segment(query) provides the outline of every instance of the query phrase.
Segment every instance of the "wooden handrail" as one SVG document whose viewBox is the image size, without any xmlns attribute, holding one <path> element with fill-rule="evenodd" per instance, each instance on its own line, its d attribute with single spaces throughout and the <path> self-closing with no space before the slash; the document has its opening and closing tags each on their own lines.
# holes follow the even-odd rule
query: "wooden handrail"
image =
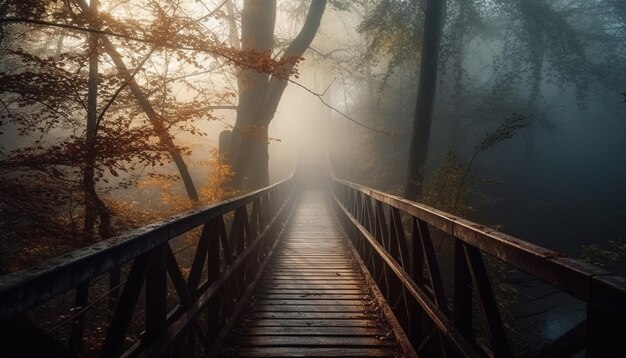
<svg viewBox="0 0 626 358">
<path fill-rule="evenodd" d="M 46 341 L 33 353 L 46 352 L 53 355 L 79 354 L 82 342 L 82 330 L 79 318 L 71 322 L 74 347 L 65 346 L 42 332 L 25 315 L 30 309 L 43 305 L 67 291 L 76 289 L 76 309 L 82 314 L 89 306 L 87 301 L 90 284 L 107 273 L 119 272 L 123 265 L 130 263 L 121 297 L 113 297 L 117 304 L 102 347 L 104 356 L 115 356 L 125 352 L 161 352 L 181 346 L 183 341 L 199 338 L 207 353 L 212 340 L 216 338 L 221 324 L 228 320 L 227 314 L 235 309 L 231 300 L 220 300 L 225 291 L 237 301 L 241 298 L 262 264 L 266 254 L 279 235 L 295 204 L 298 174 L 294 171 L 289 178 L 268 187 L 146 226 L 128 233 L 49 260 L 34 267 L 0 277 L 0 330 L 9 335 L 0 337 L 0 355 L 20 352 L 19 336 L 12 337 L 10 332 L 23 323 L 33 331 L 18 333 L 26 339 Z M 169 241 L 202 226 L 192 264 L 187 268 L 178 263 Z M 141 289 L 145 283 L 146 326 L 141 341 L 126 350 L 124 342 Z M 208 309 L 213 321 L 208 329 L 196 323 L 197 314 Z M 168 312 L 167 303 L 174 288 L 179 299 L 176 307 Z M 188 269 L 190 272 L 186 279 L 181 272 Z M 228 230 L 226 220 L 232 220 Z"/>
<path fill-rule="evenodd" d="M 587 319 L 585 324 L 577 326 L 547 347 L 543 352 L 570 352 L 575 345 L 578 351 L 585 347 L 589 356 L 626 356 L 626 344 L 618 333 L 626 331 L 626 279 L 601 268 L 569 258 L 564 255 L 428 206 L 335 177 L 331 172 L 330 176 L 336 210 L 353 243 L 382 287 L 381 291 L 404 292 L 404 305 L 398 311 L 400 321 L 404 321 L 406 330 L 416 329 L 415 322 L 405 313 L 410 312 L 414 315 L 425 314 L 436 327 L 440 334 L 452 340 L 450 334 L 462 333 L 460 341 L 444 344 L 440 349 L 454 349 L 467 355 L 465 340 L 484 354 L 496 356 L 510 356 L 511 352 L 482 255 L 487 254 L 560 290 L 586 303 L 587 307 Z M 442 281 L 430 233 L 434 229 L 446 235 L 454 244 L 454 251 L 447 254 L 454 255 L 454 292 L 452 312 L 448 312 Z M 472 327 L 472 289 L 476 290 L 491 337 L 490 347 L 479 344 L 475 339 Z M 406 298 L 407 293 L 420 307 L 420 313 L 414 311 Z M 429 339 L 409 331 L 408 336 L 413 336 L 418 345 Z M 391 292 L 388 301 L 400 300 Z M 581 343 L 581 333 L 585 336 L 586 346 Z M 407 234 L 411 237 L 412 245 L 407 245 Z M 402 220 L 401 215 L 410 218 L 410 223 Z"/>
</svg>

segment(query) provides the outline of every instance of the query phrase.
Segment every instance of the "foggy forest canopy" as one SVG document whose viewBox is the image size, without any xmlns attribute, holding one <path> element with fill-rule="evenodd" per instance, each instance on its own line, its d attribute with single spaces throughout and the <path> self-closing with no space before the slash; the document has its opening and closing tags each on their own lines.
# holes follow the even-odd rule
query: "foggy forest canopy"
<svg viewBox="0 0 626 358">
<path fill-rule="evenodd" d="M 626 2 L 619 0 L 428 0 L 334 1 L 135 0 L 28 0 L 0 2 L 0 270 L 9 272 L 199 206 L 214 203 L 286 178 L 297 158 L 329 155 L 337 176 L 396 194 L 491 226 L 529 241 L 623 271 L 625 265 L 626 163 Z"/>
</svg>

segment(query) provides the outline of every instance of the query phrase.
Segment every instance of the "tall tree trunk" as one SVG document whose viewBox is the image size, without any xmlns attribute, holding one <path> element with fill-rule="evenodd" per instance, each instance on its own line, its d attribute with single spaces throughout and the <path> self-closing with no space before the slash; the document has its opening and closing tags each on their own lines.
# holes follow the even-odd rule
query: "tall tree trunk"
<svg viewBox="0 0 626 358">
<path fill-rule="evenodd" d="M 128 84 L 129 88 L 144 112 L 148 117 L 158 137 L 170 155 L 177 168 L 182 179 L 189 198 L 196 203 L 199 199 L 198 194 L 187 166 L 179 150 L 176 146 L 173 138 L 166 128 L 162 117 L 158 115 L 151 103 L 141 88 L 134 80 L 131 72 L 124 63 L 121 56 L 112 44 L 108 40 L 103 39 L 105 49 L 107 53 L 113 61 L 117 69 Z"/>
<path fill-rule="evenodd" d="M 469 3 L 461 0 L 458 5 L 456 22 L 451 24 L 450 32 L 454 32 L 452 40 L 453 51 L 456 51 L 453 62 L 453 67 L 452 71 L 453 79 L 453 92 L 454 106 L 452 119 L 450 118 L 448 127 L 449 145 L 458 150 L 463 147 L 463 138 L 461 134 L 461 129 L 464 124 L 462 119 L 465 109 L 465 97 L 463 81 L 465 72 L 464 70 L 465 48 L 466 33 L 468 28 L 469 22 L 465 17 L 469 13 L 473 11 Z"/>
<path fill-rule="evenodd" d="M 135 81 L 131 72 L 126 66 L 121 56 L 114 45 L 106 38 L 102 36 L 101 41 L 102 45 L 126 83 L 142 109 L 148 117 L 153 126 L 156 134 L 172 158 L 184 183 L 186 191 L 190 200 L 197 203 L 199 200 L 198 194 L 186 164 L 179 150 L 176 146 L 173 138 L 166 128 L 162 117 L 158 115 L 150 101 L 141 88 Z M 85 0 L 77 0 L 83 12 L 89 12 L 89 7 Z"/>
<path fill-rule="evenodd" d="M 230 154 L 232 167 L 234 174 L 232 185 L 237 188 L 242 188 L 248 167 L 248 158 L 255 146 L 266 140 L 258 133 L 264 130 L 257 127 L 258 119 L 258 110 L 262 104 L 262 97 L 268 86 L 269 74 L 259 72 L 253 69 L 244 69 L 239 74 L 239 101 L 237 109 L 237 116 L 231 139 Z M 276 0 L 245 0 L 241 16 L 241 45 L 244 50 L 271 51 L 274 45 L 273 39 L 276 14 Z M 249 185 L 252 188 L 264 185 L 260 180 L 251 180 L 255 184 Z"/>
<path fill-rule="evenodd" d="M 85 144 L 85 160 L 83 172 L 83 189 L 85 204 L 85 216 L 83 228 L 84 237 L 89 241 L 93 239 L 96 220 L 99 216 L 100 221 L 99 228 L 101 239 L 109 238 L 111 229 L 110 213 L 106 205 L 99 197 L 96 191 L 95 184 L 95 179 L 97 128 L 97 97 L 98 93 L 99 53 L 98 49 L 99 35 L 92 33 L 89 38 L 89 64 L 88 87 L 87 112 L 87 120 Z M 91 0 L 90 7 L 90 13 L 93 18 L 97 18 L 98 4 L 98 0 Z"/>
<path fill-rule="evenodd" d="M 285 78 L 294 67 L 293 63 L 285 62 L 282 74 L 270 76 L 249 70 L 242 73 L 242 83 L 235 127 L 232 134 L 231 149 L 232 167 L 234 172 L 233 183 L 235 187 L 241 188 L 248 174 L 246 186 L 249 190 L 269 185 L 269 178 L 268 127 L 275 113 L 288 82 Z M 276 1 L 258 1 L 246 0 L 242 14 L 242 45 L 244 49 L 269 50 L 273 47 L 273 36 L 276 11 Z M 326 0 L 313 0 L 310 7 L 303 27 L 282 56 L 281 61 L 294 57 L 301 57 L 309 46 L 317 33 L 326 4 Z"/>
<path fill-rule="evenodd" d="M 233 1 L 227 1 L 225 5 L 226 11 L 227 20 L 229 27 L 229 40 L 230 44 L 233 48 L 240 49 L 241 47 L 241 43 L 239 39 L 238 29 L 237 24 L 235 13 L 235 9 Z"/>
<path fill-rule="evenodd" d="M 540 104 L 541 96 L 541 88 L 543 80 L 543 74 L 545 58 L 545 35 L 540 31 L 537 33 L 533 33 L 532 47 L 531 56 L 531 79 L 530 90 L 526 106 L 533 114 Z M 535 158 L 537 143 L 537 138 L 540 133 L 538 128 L 539 123 L 535 122 L 531 123 L 524 132 L 523 138 L 525 143 L 525 150 L 523 154 L 523 159 L 525 163 L 533 163 Z M 523 171 L 530 181 L 531 171 Z"/>
<path fill-rule="evenodd" d="M 87 121 L 85 143 L 85 160 L 83 172 L 83 188 L 85 204 L 85 216 L 83 228 L 83 232 L 85 239 L 89 240 L 93 238 L 94 229 L 97 215 L 96 210 L 96 204 L 93 197 L 95 190 L 94 171 L 95 173 L 95 149 L 96 133 L 97 111 L 98 70 L 98 36 L 93 33 L 89 35 L 89 50 L 88 59 L 89 63 L 88 84 L 87 113 Z M 91 0 L 89 11 L 91 16 L 95 19 L 97 15 L 98 0 Z M 90 27 L 94 28 L 95 24 Z"/>
<path fill-rule="evenodd" d="M 426 7 L 419 83 L 410 150 L 407 177 L 405 189 L 405 198 L 416 199 L 421 195 L 424 178 L 424 169 L 427 156 L 432 118 L 436 89 L 439 51 L 445 10 L 445 0 L 426 0 Z"/>
</svg>

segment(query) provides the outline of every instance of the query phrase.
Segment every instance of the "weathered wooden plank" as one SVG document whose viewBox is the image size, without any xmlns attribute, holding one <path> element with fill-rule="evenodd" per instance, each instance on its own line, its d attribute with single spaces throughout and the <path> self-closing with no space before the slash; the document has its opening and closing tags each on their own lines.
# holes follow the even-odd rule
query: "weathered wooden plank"
<svg viewBox="0 0 626 358">
<path fill-rule="evenodd" d="M 305 250 L 287 249 L 279 249 L 276 254 L 281 254 L 288 255 L 292 258 L 320 258 L 324 257 L 333 258 L 341 258 L 348 259 L 351 257 L 344 255 L 341 251 L 340 253 L 338 249 L 336 253 L 328 252 L 324 250 L 309 250 L 303 251 Z"/>
<path fill-rule="evenodd" d="M 295 273 L 299 274 L 301 273 L 305 274 L 328 273 L 347 273 L 354 272 L 354 268 L 297 268 L 283 269 L 279 270 L 275 268 L 270 268 L 270 273 L 282 272 L 290 275 Z"/>
<path fill-rule="evenodd" d="M 261 285 L 257 290 L 250 312 L 233 338 L 231 350 L 224 350 L 223 355 L 250 356 L 330 356 L 334 357 L 351 356 L 392 356 L 398 353 L 395 342 L 389 341 L 389 329 L 381 318 L 378 307 L 372 300 L 362 275 L 344 239 L 334 217 L 328 215 L 327 204 L 310 206 L 303 202 L 295 215 L 296 225 L 291 224 L 265 274 Z M 329 231 L 333 233 L 333 237 L 328 236 Z M 300 210 L 304 207 L 312 210 Z"/>
<path fill-rule="evenodd" d="M 344 346 L 353 347 L 373 347 L 378 348 L 395 346 L 395 342 L 385 341 L 375 337 L 338 337 L 330 336 L 326 337 L 308 336 L 242 336 L 237 339 L 237 346 L 279 346 L 292 347 L 303 346 L 326 347 L 340 347 Z"/>
<path fill-rule="evenodd" d="M 363 283 L 353 284 L 348 284 L 341 282 L 334 282 L 330 281 L 326 283 L 320 282 L 300 282 L 296 283 L 288 282 L 280 282 L 276 281 L 271 283 L 265 282 L 264 287 L 268 287 L 282 289 L 335 289 L 339 288 L 350 289 L 359 289 L 363 287 Z"/>
<path fill-rule="evenodd" d="M 271 318 L 280 319 L 365 319 L 375 317 L 374 313 L 358 312 L 255 312 L 254 317 L 261 319 Z"/>
<path fill-rule="evenodd" d="M 362 281 L 357 278 L 349 278 L 336 277 L 332 278 L 321 279 L 317 278 L 287 279 L 283 279 L 265 280 L 264 282 L 268 285 L 287 285 L 302 284 L 309 285 L 326 284 L 349 285 L 361 285 Z"/>
<path fill-rule="evenodd" d="M 302 243 L 300 244 L 284 245 L 280 247 L 281 252 L 292 252 L 298 255 L 306 256 L 315 255 L 328 254 L 327 257 L 331 258 L 345 255 L 345 248 L 343 244 L 321 243 Z"/>
<path fill-rule="evenodd" d="M 255 304 L 253 307 L 253 311 L 258 312 L 360 312 L 364 311 L 364 307 L 360 306 L 336 305 L 323 305 L 325 306 L 317 305 L 265 305 Z"/>
<path fill-rule="evenodd" d="M 302 268 L 307 266 L 305 265 L 314 265 L 318 266 L 322 263 L 330 264 L 335 265 L 348 266 L 351 270 L 354 266 L 353 262 L 348 262 L 344 260 L 340 262 L 341 261 L 331 262 L 325 262 L 320 259 L 313 259 L 315 260 L 304 261 L 282 262 L 273 263 L 270 267 L 287 266 L 292 266 L 298 268 Z"/>
<path fill-rule="evenodd" d="M 374 348 L 316 348 L 309 347 L 305 348 L 283 347 L 256 347 L 254 348 L 241 348 L 233 351 L 232 354 L 239 357 L 302 357 L 306 356 L 323 357 L 392 357 L 396 355 L 396 351 L 392 349 Z"/>
<path fill-rule="evenodd" d="M 298 282 L 307 283 L 320 281 L 329 282 L 344 282 L 349 280 L 362 283 L 362 277 L 352 274 L 344 272 L 326 272 L 322 274 L 308 273 L 295 273 L 289 272 L 282 276 L 277 274 L 265 277 L 265 282 L 272 283 L 283 283 Z"/>
<path fill-rule="evenodd" d="M 305 255 L 309 257 L 318 256 L 316 257 L 326 256 L 326 253 L 333 255 L 340 255 L 343 251 L 343 249 L 328 249 L 328 251 L 317 249 L 312 249 L 307 251 L 307 255 Z M 284 255 L 297 255 L 302 253 L 302 251 L 298 251 L 294 252 L 293 250 L 288 250 L 290 251 L 284 251 L 278 252 L 279 254 Z"/>
<path fill-rule="evenodd" d="M 364 293 L 350 294 L 329 294 L 325 293 L 309 294 L 258 294 L 254 297 L 259 300 L 292 300 L 305 299 L 310 301 L 321 300 L 369 300 L 372 298 Z"/>
<path fill-rule="evenodd" d="M 385 330 L 379 328 L 369 327 L 328 327 L 324 326 L 320 327 L 304 326 L 292 327 L 294 326 L 282 327 L 253 326 L 242 329 L 238 334 L 252 336 L 258 335 L 275 336 L 285 335 L 292 336 L 378 336 L 382 337 L 386 334 Z"/>
<path fill-rule="evenodd" d="M 325 239 L 319 238 L 304 238 L 302 239 L 286 238 L 287 241 L 283 241 L 281 248 L 296 247 L 303 245 L 317 247 L 320 245 L 324 245 L 335 246 L 340 247 L 344 245 L 339 237 L 338 239 L 334 238 Z"/>
<path fill-rule="evenodd" d="M 327 258 L 320 257 L 316 258 L 293 258 L 276 260 L 272 263 L 275 265 L 292 264 L 298 265 L 315 264 L 319 265 L 322 264 L 336 264 L 349 265 L 351 262 L 351 260 L 344 258 L 335 258 L 331 259 Z"/>
<path fill-rule="evenodd" d="M 285 246 L 282 247 L 282 251 L 291 251 L 297 254 L 306 254 L 308 255 L 313 254 L 317 254 L 328 253 L 332 255 L 341 255 L 345 249 L 343 245 L 319 244 L 297 244 L 299 245 Z"/>
<path fill-rule="evenodd" d="M 302 294 L 313 295 L 336 294 L 365 294 L 362 289 L 346 288 L 335 288 L 327 290 L 320 292 L 319 290 L 299 289 L 281 289 L 271 288 L 265 287 L 267 288 L 261 288 L 256 292 L 259 294 Z"/>
<path fill-rule="evenodd" d="M 289 280 L 312 279 L 327 279 L 332 278 L 336 276 L 339 278 L 361 278 L 361 276 L 355 273 L 331 273 L 325 272 L 327 273 L 300 274 L 292 275 L 288 274 L 284 274 L 274 273 L 270 275 L 266 275 L 265 278 L 271 280 Z"/>
<path fill-rule="evenodd" d="M 371 319 L 293 319 L 259 319 L 255 320 L 250 320 L 247 324 L 248 327 L 260 326 L 265 327 L 380 327 L 381 324 Z"/>
<path fill-rule="evenodd" d="M 328 305 L 344 305 L 359 306 L 369 304 L 373 301 L 368 300 L 358 299 L 331 299 L 333 300 L 325 299 L 261 299 L 257 299 L 254 304 L 261 305 L 319 305 L 323 306 Z"/>
<path fill-rule="evenodd" d="M 296 284 L 290 285 L 286 284 L 284 285 L 274 285 L 270 287 L 262 287 L 256 292 L 263 293 L 268 293 L 268 291 L 272 291 L 272 293 L 278 293 L 273 290 L 279 290 L 283 293 L 299 293 L 302 291 L 311 291 L 307 293 L 314 294 L 322 294 L 327 293 L 328 290 L 335 291 L 335 290 L 339 291 L 340 290 L 357 291 L 357 293 L 362 293 L 365 288 L 364 286 L 348 285 L 341 285 L 343 284 L 335 285 L 331 284 L 323 285 L 319 284 L 315 285 L 314 284 L 306 285 L 305 284 L 295 285 Z"/>
<path fill-rule="evenodd" d="M 341 266 L 319 265 L 306 265 L 299 267 L 293 265 L 288 266 L 273 266 L 272 269 L 277 270 L 283 270 L 287 273 L 296 272 L 314 272 L 312 273 L 319 272 L 349 272 L 353 270 L 353 266 Z"/>
<path fill-rule="evenodd" d="M 335 274 L 333 275 L 328 275 L 323 277 L 317 276 L 293 277 L 276 276 L 270 277 L 266 277 L 264 282 L 273 283 L 299 283 L 297 282 L 306 283 L 313 283 L 317 282 L 324 283 L 330 283 L 328 282 L 337 283 L 347 284 L 354 283 L 362 283 L 361 277 L 355 276 L 344 276 Z"/>
<path fill-rule="evenodd" d="M 324 238 L 322 239 L 335 238 L 339 239 L 341 238 L 339 233 L 333 232 L 322 232 L 320 233 L 311 231 L 311 232 L 296 233 L 288 234 L 287 240 L 288 239 L 296 238 L 305 239 L 315 239 Z"/>
</svg>

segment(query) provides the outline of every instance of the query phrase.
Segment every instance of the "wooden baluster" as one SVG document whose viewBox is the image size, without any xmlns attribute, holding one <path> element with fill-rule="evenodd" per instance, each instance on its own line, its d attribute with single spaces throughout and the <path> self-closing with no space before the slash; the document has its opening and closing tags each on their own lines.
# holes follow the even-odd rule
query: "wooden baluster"
<svg viewBox="0 0 626 358">
<path fill-rule="evenodd" d="M 232 264 L 235 250 L 234 245 L 231 245 L 232 238 L 229 238 L 227 234 L 223 216 L 217 219 L 217 236 L 221 245 L 221 252 L 223 256 L 224 263 L 226 267 L 230 266 Z M 234 303 L 233 298 L 238 299 L 242 294 L 241 288 L 239 284 L 237 275 L 234 276 L 224 286 L 222 290 L 222 296 L 229 299 L 224 299 L 222 305 L 222 315 L 226 314 L 227 315 L 232 311 Z"/>
<path fill-rule="evenodd" d="M 214 219 L 204 224 L 200 238 L 197 245 L 194 257 L 188 278 L 187 286 L 189 291 L 194 299 L 198 293 L 198 289 L 207 257 L 207 253 L 209 246 L 209 242 L 212 236 L 214 236 L 216 231 L 216 220 Z"/>
<path fill-rule="evenodd" d="M 253 241 L 255 237 L 252 231 L 251 226 L 251 222 L 250 218 L 248 214 L 248 210 L 247 206 L 242 206 L 242 229 L 243 249 L 248 248 Z"/>
<path fill-rule="evenodd" d="M 443 286 L 443 281 L 433 245 L 429 227 L 427 223 L 419 219 L 415 219 L 419 238 L 418 244 L 422 246 L 421 250 L 423 253 L 424 263 L 426 267 L 426 271 L 430 284 L 432 290 L 435 303 L 444 313 L 448 313 L 448 309 Z M 442 354 L 448 357 L 451 353 L 449 348 L 443 336 L 438 332 L 438 336 Z"/>
<path fill-rule="evenodd" d="M 163 340 L 167 331 L 167 251 L 170 244 L 165 244 L 156 248 L 151 251 L 151 258 L 148 273 L 146 277 L 145 310 L 145 315 L 146 333 L 144 339 L 144 343 L 147 349 L 156 344 L 166 344 Z"/>
<path fill-rule="evenodd" d="M 220 274 L 220 240 L 218 230 L 218 220 L 221 220 L 221 217 L 214 220 L 213 230 L 210 230 L 212 234 L 208 237 L 207 258 L 207 281 L 209 284 L 217 280 Z M 219 333 L 220 323 L 220 315 L 222 303 L 222 296 L 225 288 L 221 288 L 211 299 L 207 306 L 207 336 L 209 343 L 213 342 Z"/>
<path fill-rule="evenodd" d="M 409 251 L 406 239 L 405 232 L 400 211 L 394 207 L 390 207 L 390 240 L 395 243 L 397 250 L 397 259 L 405 272 L 409 273 L 411 272 L 410 265 Z M 402 301 L 402 314 L 405 316 L 403 324 L 404 329 L 408 331 L 410 326 L 411 314 L 412 313 L 409 309 L 409 305 L 406 291 L 402 285 L 399 289 L 400 294 L 398 299 Z"/>
<path fill-rule="evenodd" d="M 116 304 L 119 297 L 120 290 L 121 276 L 121 267 L 117 267 L 109 272 L 109 284 L 108 303 L 108 307 L 110 311 L 114 310 Z"/>
<path fill-rule="evenodd" d="M 229 238 L 233 245 L 233 253 L 234 253 L 233 257 L 236 257 L 239 253 L 243 251 L 244 246 L 243 239 L 243 226 L 241 223 L 242 218 L 241 209 L 242 207 L 235 209 L 233 219 L 231 223 L 229 234 Z"/>
<path fill-rule="evenodd" d="M 408 251 L 402 218 L 399 209 L 390 206 L 390 220 L 389 231 L 390 242 L 392 245 L 392 254 L 394 257 L 406 272 L 410 272 L 409 266 Z"/>
<path fill-rule="evenodd" d="M 363 224 L 363 213 L 364 209 L 363 208 L 362 193 L 360 192 L 356 192 L 356 195 L 354 199 L 355 201 L 355 212 L 353 215 L 362 226 Z"/>
<path fill-rule="evenodd" d="M 388 232 L 384 210 L 382 202 L 375 200 L 375 237 L 378 242 L 384 247 L 387 252 L 389 252 L 388 239 Z"/>
<path fill-rule="evenodd" d="M 363 195 L 363 206 L 364 210 L 363 225 L 368 232 L 374 236 L 374 219 L 372 206 L 371 199 L 367 195 Z M 373 248 L 367 244 L 366 240 L 361 240 L 363 247 L 364 251 L 369 253 L 363 257 L 366 264 L 370 269 L 371 276 L 375 278 L 377 273 L 375 265 L 373 254 Z"/>
<path fill-rule="evenodd" d="M 467 262 L 474 286 L 476 289 L 486 317 L 492 341 L 492 348 L 496 357 L 510 357 L 512 355 L 505 332 L 504 326 L 501 319 L 494 294 L 492 288 L 480 251 L 478 249 L 468 245 L 464 245 L 464 249 Z"/>
<path fill-rule="evenodd" d="M 411 268 L 411 276 L 416 283 L 420 288 L 424 288 L 424 261 L 423 246 L 421 243 L 420 233 L 417 219 L 412 216 L 412 229 L 411 233 L 412 241 Z M 416 346 L 424 339 L 425 335 L 423 328 L 423 313 L 415 300 L 411 300 L 409 305 L 410 317 L 411 317 L 409 337 L 413 345 Z"/>
<path fill-rule="evenodd" d="M 74 352 L 78 353 L 82 352 L 84 328 L 87 312 L 83 311 L 72 323 L 72 325 L 69 340 L 69 346 Z M 88 281 L 78 285 L 76 289 L 74 310 L 78 312 L 85 308 L 88 304 L 89 289 L 90 281 Z"/>
<path fill-rule="evenodd" d="M 454 248 L 454 282 L 453 315 L 453 321 L 457 329 L 469 340 L 471 339 L 472 327 L 472 297 L 473 285 L 465 257 L 464 249 L 464 245 L 459 239 L 455 239 Z"/>
<path fill-rule="evenodd" d="M 389 243 L 387 225 L 382 202 L 375 200 L 375 228 L 376 239 L 383 247 L 389 253 Z M 378 279 L 377 280 L 379 287 L 388 300 L 390 297 L 390 288 L 388 274 L 386 264 L 382 258 L 380 260 L 381 268 Z"/>
<path fill-rule="evenodd" d="M 248 215 L 248 211 L 247 206 L 244 205 L 242 215 L 242 241 L 245 249 L 249 248 L 253 240 L 253 235 L 251 230 L 250 219 Z M 243 287 L 247 287 L 248 283 L 254 276 L 255 272 L 254 267 L 254 263 L 253 257 L 249 255 L 244 266 L 241 284 L 242 282 Z"/>
<path fill-rule="evenodd" d="M 125 284 L 113 317 L 111 323 L 108 328 L 107 335 L 101 353 L 101 357 L 116 357 L 121 355 L 124 343 L 131 319 L 143 286 L 150 260 L 151 251 L 135 258 Z"/>
<path fill-rule="evenodd" d="M 404 291 L 402 284 L 394 273 L 389 272 L 388 276 L 389 292 L 388 303 L 393 310 L 403 327 L 406 327 L 406 321 L 400 313 L 404 313 L 397 309 L 402 297 Z M 402 266 L 403 266 L 399 251 L 400 251 L 398 244 L 399 236 L 400 235 L 393 216 L 394 215 L 393 208 L 389 206 L 389 219 L 387 235 L 388 239 L 388 248 L 387 250 L 393 259 Z M 402 233 L 403 233 L 402 227 L 401 229 Z"/>
<path fill-rule="evenodd" d="M 198 242 L 186 284 L 186 291 L 189 295 L 189 302 L 194 302 L 198 294 L 198 289 L 207 258 L 209 243 L 211 236 L 215 235 L 216 227 L 216 221 L 213 219 L 203 225 L 203 229 Z M 195 336 L 189 333 L 181 344 L 184 344 L 183 357 L 191 357 L 195 356 Z M 203 343 L 208 344 L 207 334 L 202 329 L 201 338 Z M 172 252 L 172 256 L 168 261 L 168 267 L 176 263 Z M 175 273 L 170 270 L 170 275 L 176 287 Z M 195 323 L 198 327 L 196 330 L 200 330 L 199 324 Z M 182 299 L 181 289 L 178 289 Z"/>
<path fill-rule="evenodd" d="M 426 266 L 426 272 L 429 279 L 435 302 L 439 308 L 441 308 L 443 312 L 447 312 L 447 305 L 443 285 L 443 281 L 437 260 L 428 224 L 422 220 L 416 219 L 419 235 L 419 239 L 418 243 L 422 246 L 422 250 L 424 257 L 424 262 Z"/>
<path fill-rule="evenodd" d="M 260 200 L 261 199 L 258 198 L 254 199 L 252 204 L 251 219 L 250 228 L 252 237 L 250 238 L 251 242 L 255 240 L 257 237 L 259 233 L 259 227 L 260 205 Z"/>
<path fill-rule="evenodd" d="M 411 276 L 418 286 L 423 288 L 424 278 L 424 259 L 423 246 L 421 242 L 420 233 L 418 223 L 418 219 L 412 216 L 412 229 L 411 233 L 412 241 L 412 248 L 413 248 L 411 256 Z"/>
<path fill-rule="evenodd" d="M 167 271 L 174 287 L 180 299 L 180 303 L 183 307 L 187 308 L 191 306 L 193 302 L 192 294 L 190 293 L 184 278 L 171 247 L 167 244 Z M 181 355 L 184 357 L 195 357 L 196 355 L 195 349 L 196 341 L 196 337 L 193 332 L 198 336 L 200 342 L 207 351 L 210 348 L 203 328 L 196 319 L 193 324 L 194 330 L 189 330 L 180 341 L 175 342 L 174 346 L 172 349 L 173 352 L 178 352 L 182 351 Z M 177 354 L 172 354 L 172 356 L 177 356 Z"/>
<path fill-rule="evenodd" d="M 375 222 L 374 217 L 374 212 L 372 207 L 372 203 L 370 197 L 364 195 L 365 219 L 364 218 L 365 221 L 363 225 L 372 236 L 374 236 L 375 229 L 374 222 Z"/>
</svg>

